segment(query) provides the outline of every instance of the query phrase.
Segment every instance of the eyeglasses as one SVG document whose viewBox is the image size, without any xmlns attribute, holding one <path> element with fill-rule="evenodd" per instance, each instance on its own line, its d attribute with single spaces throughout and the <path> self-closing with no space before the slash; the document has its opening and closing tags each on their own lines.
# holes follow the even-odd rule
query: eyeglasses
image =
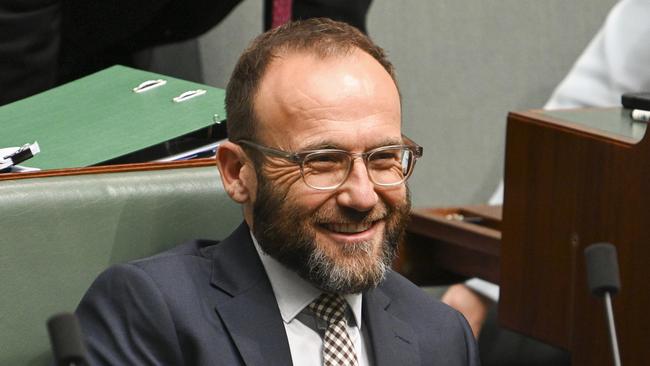
<svg viewBox="0 0 650 366">
<path fill-rule="evenodd" d="M 421 157 L 423 153 L 423 148 L 417 145 L 407 137 L 402 137 L 411 144 L 382 146 L 363 153 L 351 153 L 345 150 L 333 149 L 326 149 L 310 150 L 293 153 L 263 146 L 248 140 L 240 140 L 235 143 L 258 150 L 264 154 L 284 159 L 299 165 L 303 180 L 307 186 L 319 190 L 334 190 L 341 186 L 348 177 L 354 160 L 360 157 L 364 161 L 370 180 L 377 186 L 387 187 L 399 185 L 406 181 L 412 173 L 417 158 Z"/>
</svg>

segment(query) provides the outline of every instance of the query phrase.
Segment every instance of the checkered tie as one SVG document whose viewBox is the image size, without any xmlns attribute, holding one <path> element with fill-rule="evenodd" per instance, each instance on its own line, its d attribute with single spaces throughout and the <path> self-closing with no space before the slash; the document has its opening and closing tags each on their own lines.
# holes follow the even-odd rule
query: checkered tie
<svg viewBox="0 0 650 366">
<path fill-rule="evenodd" d="M 346 328 L 346 324 L 345 311 L 347 307 L 346 301 L 340 295 L 323 294 L 308 306 L 315 313 L 317 317 L 325 321 L 328 325 L 323 338 L 323 366 L 357 366 L 358 364 L 354 346 L 350 338 Z"/>
</svg>

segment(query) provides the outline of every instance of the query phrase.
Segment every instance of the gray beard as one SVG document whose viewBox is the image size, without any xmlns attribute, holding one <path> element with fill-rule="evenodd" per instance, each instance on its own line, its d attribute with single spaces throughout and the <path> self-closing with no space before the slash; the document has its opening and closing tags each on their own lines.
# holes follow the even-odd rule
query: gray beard
<svg viewBox="0 0 650 366">
<path fill-rule="evenodd" d="M 306 266 L 309 270 L 308 280 L 317 285 L 321 290 L 332 293 L 346 294 L 351 293 L 357 293 L 378 286 L 384 279 L 387 271 L 395 256 L 396 250 L 393 245 L 388 245 L 389 251 L 385 250 L 382 256 L 369 264 L 363 265 L 364 268 L 360 268 L 363 264 L 355 264 L 355 267 L 338 263 L 330 257 L 318 246 L 314 245 Z M 363 242 L 356 244 L 347 244 L 345 252 L 349 252 L 357 257 L 360 253 L 366 256 L 374 256 L 373 245 L 371 242 Z M 386 248 L 388 243 L 384 243 L 382 247 Z"/>
<path fill-rule="evenodd" d="M 374 253 L 374 246 L 372 242 L 362 242 L 346 245 L 340 248 L 347 257 L 377 257 L 369 261 L 357 261 L 352 264 L 341 263 L 327 254 L 324 248 L 316 243 L 314 230 L 310 228 L 310 223 L 316 223 L 332 215 L 325 213 L 317 213 L 310 215 L 301 211 L 299 207 L 286 201 L 284 192 L 276 192 L 260 171 L 258 178 L 257 198 L 253 208 L 254 219 L 253 232 L 262 250 L 318 288 L 326 292 L 342 294 L 358 293 L 377 286 L 383 281 L 396 255 L 398 245 L 403 239 L 410 210 L 409 193 L 404 203 L 395 207 L 386 207 L 382 215 L 386 223 L 379 256 Z M 364 213 L 348 210 L 337 214 L 346 218 L 353 222 L 374 221 L 379 213 Z"/>
</svg>

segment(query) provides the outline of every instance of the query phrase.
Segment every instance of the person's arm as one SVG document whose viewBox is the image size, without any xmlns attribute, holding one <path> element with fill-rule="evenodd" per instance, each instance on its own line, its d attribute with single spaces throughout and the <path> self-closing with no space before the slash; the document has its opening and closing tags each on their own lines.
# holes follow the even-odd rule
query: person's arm
<svg viewBox="0 0 650 366">
<path fill-rule="evenodd" d="M 149 275 L 135 265 L 126 264 L 112 267 L 100 275 L 87 292 L 76 311 L 87 346 L 91 365 L 182 365 L 183 363 L 174 325 L 163 296 Z"/>
<path fill-rule="evenodd" d="M 650 36 L 650 24 L 647 20 L 650 10 L 650 3 L 646 0 L 622 0 L 612 8 L 604 24 L 574 64 L 571 70 L 557 87 L 544 107 L 546 109 L 620 106 L 622 93 L 650 91 L 650 73 L 647 68 L 650 63 L 650 47 L 647 47 L 647 41 Z"/>
<path fill-rule="evenodd" d="M 442 301 L 453 307 L 464 315 L 468 321 L 472 329 L 474 336 L 478 338 L 488 313 L 490 307 L 499 300 L 499 286 L 495 284 L 476 278 L 468 279 L 464 284 L 459 284 L 451 286 L 443 296 Z M 489 205 L 501 205 L 503 202 L 503 194 L 504 192 L 503 181 L 501 181 L 498 187 L 489 200 Z"/>
<path fill-rule="evenodd" d="M 488 313 L 489 308 L 493 303 L 493 301 L 473 290 L 464 284 L 451 285 L 442 298 L 443 302 L 451 306 L 463 314 L 467 320 L 472 330 L 474 337 L 478 338 L 479 335 Z"/>
<path fill-rule="evenodd" d="M 0 8 L 0 106 L 35 94 L 53 87 L 56 80 L 60 41 L 59 27 L 61 22 L 60 1 L 45 0 L 27 1 L 21 0 L 4 0 Z"/>
</svg>

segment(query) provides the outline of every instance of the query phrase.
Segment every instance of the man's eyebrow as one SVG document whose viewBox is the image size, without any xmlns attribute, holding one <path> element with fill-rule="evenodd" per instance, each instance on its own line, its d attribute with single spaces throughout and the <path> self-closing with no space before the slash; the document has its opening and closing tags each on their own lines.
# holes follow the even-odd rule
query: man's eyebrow
<svg viewBox="0 0 650 366">
<path fill-rule="evenodd" d="M 343 148 L 339 145 L 330 141 L 324 140 L 320 140 L 308 144 L 304 146 L 299 150 L 303 151 L 310 150 L 331 149 L 341 149 Z"/>
<path fill-rule="evenodd" d="M 395 145 L 400 145 L 404 144 L 404 140 L 401 137 L 396 139 L 394 138 L 387 138 L 383 140 L 375 145 L 368 148 L 368 150 L 369 150 L 381 147 Z"/>
<path fill-rule="evenodd" d="M 319 140 L 306 145 L 301 148 L 300 151 L 304 151 L 325 149 L 329 149 L 348 150 L 347 148 L 337 143 L 331 141 L 325 140 Z M 368 147 L 364 150 L 367 151 L 386 146 L 395 145 L 401 145 L 405 143 L 402 138 L 397 139 L 393 138 L 387 138 Z"/>
</svg>

